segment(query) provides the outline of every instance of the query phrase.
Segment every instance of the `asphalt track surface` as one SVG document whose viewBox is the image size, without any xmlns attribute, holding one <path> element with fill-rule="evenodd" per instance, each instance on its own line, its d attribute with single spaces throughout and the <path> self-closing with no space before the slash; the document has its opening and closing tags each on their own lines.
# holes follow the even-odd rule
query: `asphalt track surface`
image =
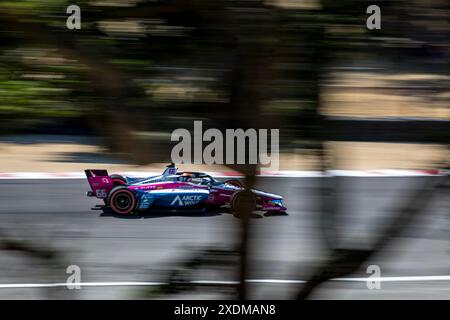
<svg viewBox="0 0 450 320">
<path fill-rule="evenodd" d="M 68 276 L 65 269 L 69 265 L 78 265 L 81 269 L 81 282 L 111 283 L 129 281 L 164 281 L 167 271 L 181 258 L 190 256 L 191 250 L 212 246 L 231 249 L 239 237 L 239 219 L 224 210 L 218 212 L 193 214 L 148 214 L 126 218 L 105 214 L 95 206 L 99 201 L 85 196 L 89 184 L 82 179 L 50 180 L 0 180 L 0 229 L 4 238 L 27 241 L 37 248 L 51 247 L 61 254 L 61 265 L 49 267 L 43 259 L 28 257 L 18 251 L 0 250 L 0 284 L 64 283 Z M 318 218 L 320 199 L 317 194 L 320 178 L 284 178 L 261 178 L 257 188 L 284 196 L 289 215 L 267 216 L 258 213 L 251 219 L 252 231 L 251 269 L 249 278 L 262 280 L 251 285 L 251 298 L 278 299 L 292 298 L 302 284 L 296 283 L 282 283 L 273 280 L 305 280 L 315 265 L 326 257 L 327 252 L 321 237 Z M 339 177 L 338 224 L 339 246 L 346 248 L 367 248 L 392 215 L 395 207 L 404 202 L 415 188 L 428 177 Z M 367 263 L 380 266 L 383 277 L 450 276 L 450 206 L 447 190 L 437 194 L 431 205 L 416 222 Z M 322 299 L 450 299 L 450 280 L 382 282 L 380 290 L 368 290 L 365 282 L 331 281 L 321 286 L 311 298 Z M 75 291 L 64 288 L 0 288 L 0 299 L 14 298 L 107 299 L 138 298 L 143 287 L 129 286 L 90 286 Z M 195 281 L 234 281 L 232 270 L 223 266 L 218 272 L 202 268 L 192 276 Z M 203 288 L 164 298 L 225 298 L 227 290 Z M 367 277 L 366 266 L 350 277 Z"/>
</svg>

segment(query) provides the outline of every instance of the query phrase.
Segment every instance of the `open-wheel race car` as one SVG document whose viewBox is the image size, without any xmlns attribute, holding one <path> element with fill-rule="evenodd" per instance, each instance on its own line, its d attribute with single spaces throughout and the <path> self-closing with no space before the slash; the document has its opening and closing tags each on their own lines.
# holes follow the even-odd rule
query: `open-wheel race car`
<svg viewBox="0 0 450 320">
<path fill-rule="evenodd" d="M 287 210 L 283 203 L 283 197 L 253 189 L 245 190 L 239 180 L 233 179 L 222 182 L 215 179 L 206 173 L 198 172 L 179 172 L 174 164 L 170 164 L 161 175 L 144 178 L 127 177 L 115 174 L 109 175 L 107 170 L 89 169 L 85 171 L 91 190 L 87 192 L 87 196 L 94 197 L 104 200 L 105 206 L 120 215 L 128 215 L 146 210 L 165 211 L 203 211 L 213 207 L 230 206 L 233 211 L 238 213 L 246 206 L 245 210 L 254 210 L 283 212 Z"/>
</svg>

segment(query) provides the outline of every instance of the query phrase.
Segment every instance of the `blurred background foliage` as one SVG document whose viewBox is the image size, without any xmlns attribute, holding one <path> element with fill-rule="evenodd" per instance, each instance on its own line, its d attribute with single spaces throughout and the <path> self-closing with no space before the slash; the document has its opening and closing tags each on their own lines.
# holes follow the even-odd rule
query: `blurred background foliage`
<svg viewBox="0 0 450 320">
<path fill-rule="evenodd" d="M 203 120 L 206 126 L 222 128 L 235 126 L 281 128 L 281 143 L 283 148 L 295 147 L 321 135 L 320 119 L 325 115 L 375 117 L 396 116 L 449 117 L 448 106 L 448 31 L 449 2 L 443 0 L 423 1 L 384 0 L 376 2 L 382 9 L 382 29 L 369 31 L 366 27 L 366 9 L 373 1 L 288 0 L 252 1 L 163 0 L 159 1 L 117 0 L 79 1 L 47 0 L 2 1 L 0 23 L 0 116 L 2 120 L 1 133 L 7 133 L 51 127 L 56 132 L 93 130 L 111 137 L 110 147 L 121 149 L 126 136 L 128 141 L 157 143 L 166 154 L 170 132 L 178 127 L 192 128 L 192 120 Z M 66 7 L 76 3 L 81 9 L 81 30 L 68 30 L 66 26 Z M 417 98 L 405 104 L 425 105 L 420 107 L 403 107 L 395 98 L 407 96 Z M 393 74 L 404 74 L 394 79 Z"/>
</svg>

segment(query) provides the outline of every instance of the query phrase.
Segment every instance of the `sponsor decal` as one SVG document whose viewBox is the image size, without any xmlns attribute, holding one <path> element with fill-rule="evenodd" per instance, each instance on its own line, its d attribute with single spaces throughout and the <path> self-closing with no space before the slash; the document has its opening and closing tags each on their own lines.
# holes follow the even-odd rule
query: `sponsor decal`
<svg viewBox="0 0 450 320">
<path fill-rule="evenodd" d="M 180 206 L 185 206 L 194 205 L 198 203 L 202 198 L 202 196 L 198 195 L 185 195 L 183 196 L 177 195 L 171 203 L 171 205 L 175 205 L 176 204 Z"/>
</svg>

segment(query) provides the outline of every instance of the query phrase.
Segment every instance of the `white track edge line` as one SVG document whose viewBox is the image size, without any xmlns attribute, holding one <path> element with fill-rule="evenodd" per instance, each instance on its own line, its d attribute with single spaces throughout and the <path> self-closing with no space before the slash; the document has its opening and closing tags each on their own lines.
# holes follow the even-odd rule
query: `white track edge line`
<svg viewBox="0 0 450 320">
<path fill-rule="evenodd" d="M 91 282 L 69 283 L 33 283 L 11 284 L 0 284 L 0 289 L 17 288 L 33 288 L 56 287 L 66 287 L 71 286 L 92 287 L 121 286 L 158 286 L 168 284 L 164 282 L 145 282 L 132 281 L 128 282 Z M 377 281 L 384 282 L 433 281 L 450 281 L 450 275 L 444 275 L 440 276 L 415 276 L 393 277 L 372 277 L 366 278 L 362 277 L 358 278 L 339 278 L 329 279 L 332 281 L 357 282 Z M 305 280 L 295 280 L 273 279 L 249 279 L 245 281 L 248 283 L 285 284 L 296 284 L 305 283 Z M 239 283 L 236 281 L 196 280 L 198 281 L 189 281 L 190 284 L 213 285 L 235 285 Z"/>
</svg>

